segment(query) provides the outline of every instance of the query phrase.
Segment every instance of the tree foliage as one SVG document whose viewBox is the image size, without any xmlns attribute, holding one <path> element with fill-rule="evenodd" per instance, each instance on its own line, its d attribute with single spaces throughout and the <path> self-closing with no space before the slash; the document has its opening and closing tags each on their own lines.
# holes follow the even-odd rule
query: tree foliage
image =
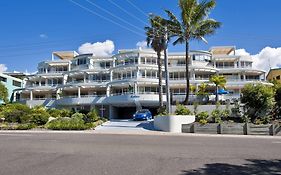
<svg viewBox="0 0 281 175">
<path fill-rule="evenodd" d="M 215 91 L 216 97 L 216 101 L 218 101 L 218 91 L 219 87 L 221 88 L 225 88 L 226 80 L 224 76 L 218 75 L 215 75 L 211 76 L 209 81 L 212 83 L 214 83 L 216 87 L 216 93 Z"/>
<path fill-rule="evenodd" d="M 186 59 L 185 57 L 186 65 L 186 91 L 187 89 L 186 97 L 184 103 L 187 104 L 189 95 L 189 85 L 190 87 L 189 78 L 189 44 L 191 40 L 197 40 L 207 42 L 204 37 L 214 34 L 217 28 L 221 27 L 221 23 L 213 19 L 209 18 L 209 15 L 212 9 L 215 8 L 216 4 L 215 0 L 207 0 L 199 2 L 198 0 L 179 0 L 179 5 L 181 13 L 179 21 L 176 16 L 170 11 L 166 10 L 171 22 L 170 23 L 172 27 L 171 29 L 173 36 L 177 37 L 173 44 L 175 45 L 180 44 L 185 44 L 186 50 Z"/>
<path fill-rule="evenodd" d="M 5 85 L 0 82 L 0 100 L 2 100 L 6 103 L 8 103 L 8 90 L 5 86 Z"/>
<path fill-rule="evenodd" d="M 245 114 L 251 122 L 255 123 L 260 120 L 265 121 L 265 123 L 268 122 L 269 114 L 273 106 L 273 94 L 274 96 L 273 90 L 271 87 L 261 84 L 248 84 L 242 89 L 242 93 L 241 102 L 244 103 L 245 113 Z"/>
</svg>

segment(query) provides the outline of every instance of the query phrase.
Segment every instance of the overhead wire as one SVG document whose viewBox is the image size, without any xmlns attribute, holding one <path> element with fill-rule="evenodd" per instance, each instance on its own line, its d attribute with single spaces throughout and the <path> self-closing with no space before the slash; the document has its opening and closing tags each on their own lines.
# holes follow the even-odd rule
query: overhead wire
<svg viewBox="0 0 281 175">
<path fill-rule="evenodd" d="M 93 2 L 89 0 L 86 0 L 87 2 L 99 9 L 115 18 L 132 27 L 140 31 L 143 31 L 143 29 L 132 24 L 120 17 L 114 14 L 98 5 Z"/>
<path fill-rule="evenodd" d="M 148 25 L 148 23 L 139 18 L 125 9 L 113 1 L 112 0 L 108 0 L 108 1 L 119 9 L 124 12 L 128 15 L 137 20 L 145 25 Z"/>
<path fill-rule="evenodd" d="M 148 17 L 150 16 L 146 14 L 148 13 L 146 13 L 134 4 L 129 0 L 126 0 L 129 4 L 137 10 L 145 16 Z"/>
<path fill-rule="evenodd" d="M 103 19 L 116 25 L 133 33 L 139 36 L 144 37 L 145 35 L 135 31 L 129 28 L 114 21 L 106 17 L 101 15 L 90 9 L 84 6 L 79 3 L 72 0 L 69 0 L 70 2 L 83 9 Z"/>
</svg>

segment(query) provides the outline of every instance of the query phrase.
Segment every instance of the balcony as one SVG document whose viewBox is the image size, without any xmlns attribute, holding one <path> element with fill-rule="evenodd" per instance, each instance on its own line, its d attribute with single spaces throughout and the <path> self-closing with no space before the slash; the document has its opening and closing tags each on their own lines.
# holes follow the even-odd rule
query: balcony
<svg viewBox="0 0 281 175">
<path fill-rule="evenodd" d="M 70 96 L 65 96 L 60 99 L 57 100 L 56 104 L 61 106 L 74 105 L 86 105 L 99 104 L 103 103 L 103 102 L 105 99 L 106 98 L 105 95 L 81 95 L 79 99 L 78 95 L 68 95 Z"/>
</svg>

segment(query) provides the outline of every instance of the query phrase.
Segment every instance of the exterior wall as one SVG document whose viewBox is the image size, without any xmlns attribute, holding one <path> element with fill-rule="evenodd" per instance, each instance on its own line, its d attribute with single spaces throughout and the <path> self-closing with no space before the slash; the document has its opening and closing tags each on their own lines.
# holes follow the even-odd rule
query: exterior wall
<svg viewBox="0 0 281 175">
<path fill-rule="evenodd" d="M 0 73 L 0 82 L 5 85 L 5 86 L 8 90 L 8 99 L 10 100 L 12 96 L 14 90 L 17 89 L 23 88 L 24 84 L 24 81 L 20 79 L 12 77 L 13 76 L 9 76 L 2 73 Z M 20 83 L 20 85 L 19 86 L 15 86 L 13 83 L 13 81 Z M 2 80 L 4 79 L 7 81 Z"/>
<path fill-rule="evenodd" d="M 269 81 L 275 80 L 278 81 L 280 84 L 281 82 L 281 69 L 271 69 L 268 74 L 266 78 L 268 82 Z"/>
</svg>

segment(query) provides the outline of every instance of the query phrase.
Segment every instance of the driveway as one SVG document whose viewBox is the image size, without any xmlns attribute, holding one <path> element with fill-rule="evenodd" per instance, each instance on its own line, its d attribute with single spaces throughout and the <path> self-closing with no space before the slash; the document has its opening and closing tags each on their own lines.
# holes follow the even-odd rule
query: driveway
<svg viewBox="0 0 281 175">
<path fill-rule="evenodd" d="M 95 132 L 116 133 L 135 133 L 150 132 L 154 131 L 153 122 L 154 121 L 142 121 L 124 120 L 113 120 L 109 121 L 100 126 L 98 126 L 95 130 Z"/>
</svg>

